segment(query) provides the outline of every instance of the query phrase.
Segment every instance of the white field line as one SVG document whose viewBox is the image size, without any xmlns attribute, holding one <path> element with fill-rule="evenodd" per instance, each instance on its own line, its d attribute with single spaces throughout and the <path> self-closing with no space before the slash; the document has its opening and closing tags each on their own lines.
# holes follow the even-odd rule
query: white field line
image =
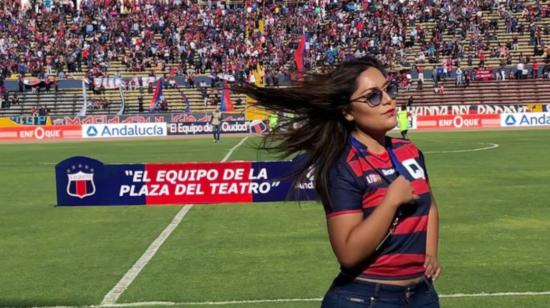
<svg viewBox="0 0 550 308">
<path fill-rule="evenodd" d="M 248 136 L 246 136 L 236 145 L 232 148 L 230 150 L 222 160 L 221 162 L 223 162 L 227 161 L 234 151 L 246 141 L 250 136 L 249 134 Z"/>
<path fill-rule="evenodd" d="M 110 305 L 115 304 L 122 294 L 130 285 L 158 251 L 160 247 L 166 240 L 181 222 L 185 216 L 193 206 L 192 204 L 186 204 L 176 215 L 170 223 L 151 244 L 144 253 L 121 279 L 104 297 L 100 305 Z M 228 152 L 222 160 L 222 162 L 227 161 L 233 152 L 246 141 L 249 136 L 246 136 Z"/>
<path fill-rule="evenodd" d="M 525 292 L 508 292 L 486 293 L 482 293 L 466 294 L 462 293 L 448 294 L 439 295 L 440 298 L 455 298 L 478 297 L 494 297 L 517 296 L 531 296 L 550 295 L 550 291 L 546 291 L 536 292 L 527 291 Z"/>
<path fill-rule="evenodd" d="M 297 298 L 293 299 L 268 299 L 246 300 L 218 301 L 190 302 L 179 302 L 159 301 L 137 302 L 132 303 L 108 304 L 81 306 L 36 306 L 34 307 L 49 308 L 61 308 L 78 307 L 85 308 L 120 307 L 131 307 L 154 306 L 186 306 L 201 305 L 205 306 L 226 305 L 240 305 L 252 304 L 275 303 L 302 302 L 320 302 L 323 298 Z M 441 298 L 452 298 L 501 297 L 532 296 L 545 296 L 550 295 L 550 291 L 545 291 L 537 292 L 527 291 L 525 292 L 515 292 L 475 293 L 465 293 L 443 294 L 438 295 Z"/>
<path fill-rule="evenodd" d="M 425 154 L 438 154 L 455 153 L 459 153 L 472 152 L 488 150 L 494 149 L 499 147 L 499 145 L 495 143 L 479 143 L 477 144 L 487 145 L 489 146 L 483 147 L 471 149 L 456 150 L 440 151 L 427 151 L 423 153 Z"/>
</svg>

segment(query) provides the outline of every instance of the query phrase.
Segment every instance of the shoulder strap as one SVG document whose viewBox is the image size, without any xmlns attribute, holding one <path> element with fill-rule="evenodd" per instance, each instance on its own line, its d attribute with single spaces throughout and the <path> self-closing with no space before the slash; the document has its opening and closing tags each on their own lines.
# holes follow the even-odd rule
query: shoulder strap
<svg viewBox="0 0 550 308">
<path fill-rule="evenodd" d="M 393 150 L 393 145 L 390 145 L 387 149 L 389 156 L 395 169 L 398 174 L 399 175 L 403 175 L 408 174 L 405 167 L 403 165 L 398 159 Z"/>
<path fill-rule="evenodd" d="M 408 174 L 405 167 L 403 165 L 397 158 L 393 150 L 393 146 L 391 142 L 391 137 L 386 139 L 389 144 L 386 148 L 393 166 L 395 170 L 398 175 L 403 175 Z M 363 146 L 357 139 L 350 135 L 350 142 L 353 148 L 360 154 L 365 158 L 366 162 L 370 165 L 371 163 L 367 160 L 368 153 L 364 150 Z M 371 165 L 371 166 L 389 185 L 392 181 L 378 169 Z"/>
</svg>

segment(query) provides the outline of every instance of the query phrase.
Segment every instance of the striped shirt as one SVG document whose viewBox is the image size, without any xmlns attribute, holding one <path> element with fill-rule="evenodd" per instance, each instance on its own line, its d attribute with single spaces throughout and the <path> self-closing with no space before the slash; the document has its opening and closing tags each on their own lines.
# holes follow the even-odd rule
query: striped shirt
<svg viewBox="0 0 550 308">
<path fill-rule="evenodd" d="M 391 144 L 394 154 L 406 170 L 402 175 L 410 182 L 416 193 L 421 198 L 414 204 L 401 205 L 397 213 L 399 221 L 394 231 L 376 252 L 372 255 L 357 269 L 342 269 L 343 272 L 358 275 L 364 278 L 394 280 L 414 278 L 422 276 L 425 270 L 423 266 L 425 258 L 428 216 L 431 203 L 431 197 L 428 178 L 423 155 L 414 144 L 407 140 L 387 137 L 386 144 Z M 377 154 L 371 153 L 362 143 L 354 142 L 350 141 L 343 154 L 331 170 L 329 181 L 329 193 L 331 205 L 325 205 L 325 211 L 328 217 L 350 213 L 363 213 L 364 220 L 369 216 L 385 197 L 390 182 L 396 179 L 399 175 L 393 166 L 388 152 Z"/>
</svg>

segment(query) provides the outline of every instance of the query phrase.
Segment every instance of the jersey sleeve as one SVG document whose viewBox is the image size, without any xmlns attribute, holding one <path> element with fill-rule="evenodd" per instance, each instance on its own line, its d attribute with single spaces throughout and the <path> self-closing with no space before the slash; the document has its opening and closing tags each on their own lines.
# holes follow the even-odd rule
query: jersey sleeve
<svg viewBox="0 0 550 308">
<path fill-rule="evenodd" d="M 325 204 L 324 206 L 327 217 L 331 217 L 344 214 L 355 213 L 362 213 L 362 199 L 364 194 L 364 190 L 359 182 L 359 178 L 354 175 L 343 163 L 339 163 L 331 171 L 329 177 L 328 191 L 330 204 Z"/>
</svg>

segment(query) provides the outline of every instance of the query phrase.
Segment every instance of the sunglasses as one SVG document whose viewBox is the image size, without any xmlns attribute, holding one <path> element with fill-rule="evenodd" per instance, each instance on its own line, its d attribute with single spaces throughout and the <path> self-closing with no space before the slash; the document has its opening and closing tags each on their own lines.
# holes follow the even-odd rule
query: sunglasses
<svg viewBox="0 0 550 308">
<path fill-rule="evenodd" d="M 386 92 L 391 99 L 395 99 L 398 94 L 398 84 L 392 82 L 387 85 L 385 89 L 381 89 L 375 88 L 368 93 L 364 95 L 351 100 L 351 102 L 355 102 L 355 101 L 363 103 L 367 103 L 370 107 L 376 107 L 380 105 L 383 99 L 383 91 Z"/>
</svg>

